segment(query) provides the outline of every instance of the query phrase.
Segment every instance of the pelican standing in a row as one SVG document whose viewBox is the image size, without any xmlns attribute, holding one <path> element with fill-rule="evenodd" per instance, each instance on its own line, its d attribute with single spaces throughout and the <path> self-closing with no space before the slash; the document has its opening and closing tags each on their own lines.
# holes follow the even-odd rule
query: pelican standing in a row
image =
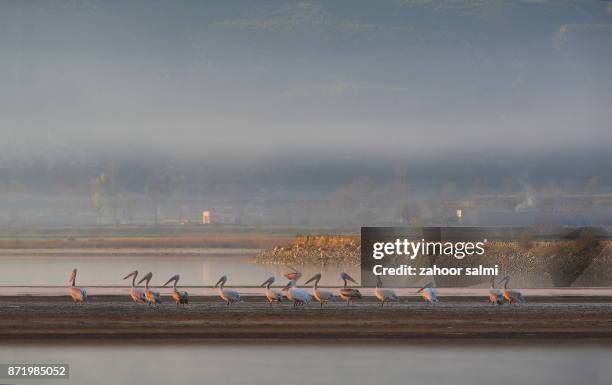
<svg viewBox="0 0 612 385">
<path fill-rule="evenodd" d="M 348 307 L 354 299 L 361 299 L 362 295 L 358 289 L 354 288 L 348 288 L 348 281 L 358 284 L 351 276 L 344 272 L 341 272 L 340 278 L 344 281 L 344 285 L 342 289 L 340 289 L 339 294 L 342 299 L 346 301 Z"/>
<path fill-rule="evenodd" d="M 271 285 L 275 282 L 275 278 L 272 276 L 265 281 L 259 286 L 262 287 L 266 287 L 265 295 L 271 307 L 274 302 L 278 302 L 278 303 L 282 302 L 282 293 L 276 290 L 271 289 Z"/>
<path fill-rule="evenodd" d="M 139 304 L 144 303 L 146 302 L 146 298 L 144 293 L 142 289 L 138 288 L 135 281 L 136 281 L 138 274 L 138 270 L 134 270 L 134 271 L 130 273 L 122 279 L 124 280 L 130 278 L 128 277 L 132 277 L 132 281 L 131 286 L 130 295 L 134 302 Z"/>
<path fill-rule="evenodd" d="M 215 285 L 218 289 L 219 296 L 227 303 L 228 307 L 231 303 L 240 301 L 240 295 L 237 291 L 229 289 L 225 289 L 224 286 L 227 281 L 227 277 L 224 275 L 219 279 Z"/>
<path fill-rule="evenodd" d="M 386 288 L 382 288 L 382 279 L 379 274 L 377 277 L 377 284 L 375 290 L 375 295 L 378 300 L 381 301 L 381 307 L 383 307 L 385 302 L 392 301 L 399 301 L 399 297 L 396 294 L 394 290 Z"/>
<path fill-rule="evenodd" d="M 500 289 L 495 287 L 495 277 L 491 277 L 491 285 L 489 289 L 489 293 L 488 297 L 489 303 L 494 305 L 496 304 L 501 306 L 504 302 L 504 296 L 501 290 Z"/>
<path fill-rule="evenodd" d="M 87 293 L 85 289 L 80 288 L 76 286 L 76 280 L 77 270 L 75 267 L 72 271 L 69 277 L 69 281 L 67 281 L 71 284 L 70 291 L 70 296 L 72 297 L 73 303 L 77 303 L 84 304 L 88 299 Z"/>
<path fill-rule="evenodd" d="M 146 282 L 145 285 L 144 293 L 146 301 L 149 305 L 154 304 L 156 305 L 161 303 L 161 297 L 159 293 L 160 292 L 156 292 L 149 289 L 149 285 L 151 278 L 152 280 L 153 273 L 149 271 L 139 282 L 139 284 L 143 282 L 143 281 Z"/>
<path fill-rule="evenodd" d="M 430 282 L 417 291 L 417 293 L 423 292 L 422 296 L 425 301 L 432 304 L 438 302 L 437 293 L 436 289 L 435 288 L 435 283 L 431 282 Z"/>
<path fill-rule="evenodd" d="M 320 273 L 318 273 L 304 283 L 306 285 L 314 280 L 314 285 L 312 291 L 312 295 L 320 304 L 322 309 L 323 305 L 328 303 L 331 301 L 335 301 L 336 295 L 331 291 L 318 288 L 318 285 L 322 276 Z"/>
<path fill-rule="evenodd" d="M 503 298 L 511 304 L 524 303 L 526 301 L 521 292 L 517 290 L 508 289 L 508 285 L 510 280 L 510 276 L 506 276 L 500 280 L 499 283 L 500 285 L 504 281 L 504 286 L 502 290 Z"/>
<path fill-rule="evenodd" d="M 189 302 L 189 297 L 187 292 L 185 291 L 181 291 L 177 290 L 177 286 L 180 276 L 181 275 L 176 274 L 167 281 L 163 286 L 167 286 L 170 282 L 173 282 L 173 291 L 171 295 L 178 309 L 179 305 L 180 304 L 184 305 L 183 306 Z"/>
<path fill-rule="evenodd" d="M 310 294 L 306 291 L 302 289 L 296 287 L 296 281 L 292 280 L 282 289 L 285 293 L 285 296 L 291 301 L 293 302 L 293 306 L 296 307 L 299 305 L 303 305 L 307 303 L 310 303 L 312 299 Z"/>
</svg>

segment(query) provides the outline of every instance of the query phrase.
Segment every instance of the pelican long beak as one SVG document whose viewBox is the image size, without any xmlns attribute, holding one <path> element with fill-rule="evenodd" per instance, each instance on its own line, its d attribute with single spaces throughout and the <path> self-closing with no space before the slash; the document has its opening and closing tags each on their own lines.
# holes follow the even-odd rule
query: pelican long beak
<svg viewBox="0 0 612 385">
<path fill-rule="evenodd" d="M 178 283 L 178 276 L 174 276 L 170 278 L 163 286 L 167 286 L 169 283 L 174 281 Z"/>
<path fill-rule="evenodd" d="M 505 282 L 508 281 L 509 281 L 510 277 L 508 276 L 506 276 L 502 278 L 497 284 L 500 285 Z"/>
<path fill-rule="evenodd" d="M 341 276 L 343 280 L 347 280 L 353 283 L 357 284 L 357 283 L 351 276 L 346 273 L 342 273 L 342 275 Z"/>
<path fill-rule="evenodd" d="M 77 269 L 73 269 L 73 270 L 70 275 L 69 278 L 68 283 L 72 283 L 73 281 L 74 280 L 75 280 L 77 272 Z"/>
<path fill-rule="evenodd" d="M 267 285 L 268 284 L 272 284 L 274 281 L 274 277 L 271 277 L 269 278 L 260 285 L 260 287 L 263 287 Z"/>
<path fill-rule="evenodd" d="M 419 293 L 425 289 L 425 288 L 429 288 L 434 286 L 433 285 L 432 283 L 427 283 L 429 284 L 424 285 L 422 288 L 417 291 L 417 293 Z"/>
<path fill-rule="evenodd" d="M 133 271 L 123 278 L 123 280 L 128 279 L 128 278 L 133 276 L 133 275 L 137 274 L 137 271 Z"/>
<path fill-rule="evenodd" d="M 215 285 L 215 287 L 218 287 L 221 283 L 226 281 L 227 278 L 224 276 L 220 278 Z"/>
<path fill-rule="evenodd" d="M 148 272 L 150 273 L 147 274 L 138 282 L 139 284 L 145 281 L 150 282 L 150 281 L 152 277 L 152 273 Z"/>
<path fill-rule="evenodd" d="M 316 275 L 312 277 L 303 284 L 305 285 L 309 284 L 309 283 L 314 281 L 319 278 L 320 278 L 320 275 L 316 274 L 318 275 Z"/>
<path fill-rule="evenodd" d="M 289 288 L 292 286 L 292 282 L 294 281 L 290 281 L 282 290 L 282 291 L 286 291 L 290 289 Z"/>
</svg>

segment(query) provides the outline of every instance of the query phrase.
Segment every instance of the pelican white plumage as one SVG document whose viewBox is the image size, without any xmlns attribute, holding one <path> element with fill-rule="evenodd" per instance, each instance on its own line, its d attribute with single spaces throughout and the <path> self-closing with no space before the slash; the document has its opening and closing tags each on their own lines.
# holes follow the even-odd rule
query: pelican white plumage
<svg viewBox="0 0 612 385">
<path fill-rule="evenodd" d="M 228 307 L 231 303 L 241 301 L 240 295 L 237 291 L 229 289 L 225 289 L 224 286 L 227 281 L 227 277 L 224 275 L 219 279 L 215 285 L 218 289 L 219 296 L 227 303 Z"/>
<path fill-rule="evenodd" d="M 70 295 L 74 304 L 78 303 L 83 304 L 87 302 L 88 298 L 86 290 L 78 287 L 76 287 L 76 282 L 77 270 L 75 267 L 70 274 L 68 282 L 71 284 L 70 291 Z"/>
<path fill-rule="evenodd" d="M 266 287 L 266 290 L 265 295 L 271 307 L 274 302 L 282 302 L 282 293 L 276 290 L 271 289 L 271 285 L 275 282 L 275 278 L 274 277 L 270 277 L 259 286 L 262 287 Z"/>
<path fill-rule="evenodd" d="M 434 282 L 430 282 L 417 291 L 417 293 L 423 293 L 422 296 L 425 301 L 432 304 L 438 302 L 438 298 L 436 289 L 435 288 L 435 284 Z"/>
<path fill-rule="evenodd" d="M 358 283 L 349 275 L 345 272 L 341 272 L 340 278 L 345 282 L 343 288 L 339 290 L 339 295 L 342 299 L 346 301 L 348 307 L 355 299 L 362 299 L 362 294 L 358 289 L 354 288 L 348 288 L 348 281 L 352 282 L 356 284 Z"/>
<path fill-rule="evenodd" d="M 134 302 L 139 304 L 144 303 L 146 302 L 146 298 L 144 293 L 142 289 L 136 287 L 136 281 L 138 274 L 138 270 L 134 270 L 134 271 L 130 273 L 125 277 L 123 278 L 124 280 L 130 278 L 128 277 L 132 277 L 132 281 L 131 286 L 130 295 Z"/>
<path fill-rule="evenodd" d="M 306 285 L 314 280 L 314 287 L 313 285 L 312 295 L 320 304 L 322 309 L 323 305 L 328 303 L 331 301 L 335 301 L 336 295 L 331 291 L 318 288 L 318 285 L 322 276 L 320 273 L 318 273 L 304 283 Z"/>
<path fill-rule="evenodd" d="M 292 280 L 282 289 L 284 291 L 286 296 L 289 300 L 293 302 L 293 306 L 296 307 L 299 305 L 303 305 L 306 303 L 311 303 L 312 299 L 311 295 L 305 290 L 296 287 L 296 281 Z"/>
<path fill-rule="evenodd" d="M 143 277 L 138 283 L 146 282 L 145 285 L 144 293 L 146 302 L 150 305 L 153 304 L 157 305 L 161 303 L 161 297 L 159 293 L 160 292 L 156 292 L 149 289 L 150 280 L 152 279 L 153 274 L 154 273 L 150 272 L 143 276 Z"/>
<path fill-rule="evenodd" d="M 180 278 L 180 274 L 176 274 L 169 279 L 163 286 L 167 286 L 171 282 L 173 282 L 173 291 L 171 295 L 178 308 L 181 303 L 183 306 L 189 302 L 189 297 L 187 291 L 181 291 L 177 290 L 177 285 Z"/>
<path fill-rule="evenodd" d="M 488 296 L 489 303 L 494 305 L 496 304 L 501 306 L 504 302 L 504 296 L 501 290 L 500 289 L 495 287 L 495 277 L 491 277 L 491 285 L 489 289 Z"/>
<path fill-rule="evenodd" d="M 399 301 L 399 297 L 396 294 L 394 290 L 386 288 L 382 288 L 382 279 L 380 275 L 377 278 L 377 284 L 375 290 L 375 296 L 381 303 L 381 307 L 383 307 L 385 302 L 392 301 Z"/>
<path fill-rule="evenodd" d="M 302 273 L 294 268 L 290 266 L 288 266 L 292 271 L 292 272 L 284 274 L 284 277 L 288 279 L 290 281 L 295 281 L 297 286 L 297 281 L 302 277 Z M 288 295 L 288 291 L 284 290 L 283 292 L 286 298 L 290 301 L 292 301 L 292 299 L 290 299 Z"/>
<path fill-rule="evenodd" d="M 515 304 L 522 303 L 526 302 L 526 300 L 520 291 L 515 289 L 515 290 L 508 289 L 508 285 L 511 277 L 507 275 L 500 280 L 499 283 L 500 285 L 504 281 L 504 287 L 501 291 L 505 300 L 511 304 Z"/>
</svg>

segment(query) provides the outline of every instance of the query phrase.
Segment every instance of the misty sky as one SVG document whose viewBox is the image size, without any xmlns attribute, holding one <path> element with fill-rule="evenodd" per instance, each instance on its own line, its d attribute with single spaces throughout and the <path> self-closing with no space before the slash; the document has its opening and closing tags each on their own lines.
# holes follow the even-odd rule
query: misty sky
<svg viewBox="0 0 612 385">
<path fill-rule="evenodd" d="M 148 151 L 174 155 L 233 157 L 252 153 L 269 155 L 325 150 L 391 152 L 417 155 L 442 152 L 473 153 L 481 149 L 494 152 L 595 151 L 608 149 L 612 143 L 612 5 L 604 1 L 538 1 L 458 0 L 445 4 L 441 1 L 4 1 L 0 2 L 0 147 L 3 160 L 40 154 L 77 157 L 92 153 Z"/>
</svg>

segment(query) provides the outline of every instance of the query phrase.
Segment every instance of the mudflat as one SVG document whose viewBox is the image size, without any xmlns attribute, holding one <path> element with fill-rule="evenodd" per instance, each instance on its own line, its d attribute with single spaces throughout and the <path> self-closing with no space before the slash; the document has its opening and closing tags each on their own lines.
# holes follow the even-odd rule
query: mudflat
<svg viewBox="0 0 612 385">
<path fill-rule="evenodd" d="M 484 298 L 467 297 L 442 298 L 436 305 L 429 305 L 416 298 L 408 298 L 399 303 L 387 304 L 382 308 L 373 298 L 367 297 L 351 306 L 338 302 L 320 307 L 317 302 L 295 308 L 287 302 L 270 306 L 260 297 L 246 297 L 243 302 L 227 306 L 216 297 L 206 296 L 192 297 L 188 306 L 177 308 L 169 300 L 159 306 L 139 305 L 132 302 L 125 296 L 96 296 L 86 305 L 74 305 L 66 296 L 0 296 L 0 340 L 46 339 L 77 340 L 97 339 L 138 340 L 170 339 L 176 340 L 221 339 L 284 339 L 307 338 L 332 339 L 460 339 L 464 338 L 503 339 L 558 339 L 612 342 L 612 298 L 605 296 L 543 296 L 521 305 L 489 305 Z"/>
</svg>

